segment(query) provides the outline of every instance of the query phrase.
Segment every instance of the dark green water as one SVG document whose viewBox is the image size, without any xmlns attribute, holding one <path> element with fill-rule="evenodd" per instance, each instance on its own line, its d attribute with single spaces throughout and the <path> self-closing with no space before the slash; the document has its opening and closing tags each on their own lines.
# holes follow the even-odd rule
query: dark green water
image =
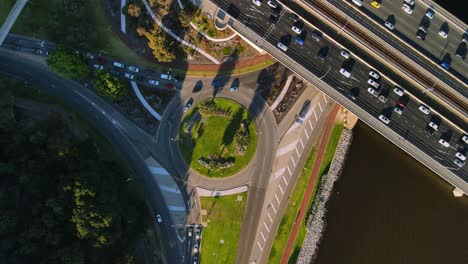
<svg viewBox="0 0 468 264">
<path fill-rule="evenodd" d="M 468 197 L 456 198 L 452 195 L 452 187 L 436 175 L 384 138 L 362 123 L 358 123 L 355 128 L 355 133 L 346 164 L 340 180 L 336 183 L 333 195 L 328 203 L 327 226 L 315 263 L 320 264 L 405 264 L 436 264 L 455 263 L 464 264 L 468 263 Z"/>
</svg>

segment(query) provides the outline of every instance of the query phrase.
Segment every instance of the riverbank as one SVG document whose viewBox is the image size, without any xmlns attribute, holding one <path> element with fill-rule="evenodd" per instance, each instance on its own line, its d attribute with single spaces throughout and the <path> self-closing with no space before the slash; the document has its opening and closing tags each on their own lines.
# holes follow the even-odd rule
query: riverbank
<svg viewBox="0 0 468 264">
<path fill-rule="evenodd" d="M 297 260 L 296 264 L 310 264 L 316 254 L 321 239 L 326 226 L 326 204 L 332 193 L 334 183 L 339 179 L 349 147 L 350 146 L 353 134 L 352 130 L 348 129 L 344 129 L 343 131 L 332 162 L 327 174 L 322 176 L 319 185 L 315 202 L 312 207 L 310 216 L 307 222 L 307 233 Z"/>
</svg>

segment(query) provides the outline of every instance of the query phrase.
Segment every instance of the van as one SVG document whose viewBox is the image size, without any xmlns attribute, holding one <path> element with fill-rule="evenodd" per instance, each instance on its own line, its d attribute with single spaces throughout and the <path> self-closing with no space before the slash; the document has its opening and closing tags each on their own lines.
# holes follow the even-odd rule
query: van
<svg viewBox="0 0 468 264">
<path fill-rule="evenodd" d="M 161 74 L 161 79 L 167 80 L 171 80 L 172 78 L 172 76 L 167 74 Z"/>
<path fill-rule="evenodd" d="M 120 68 L 124 68 L 125 67 L 124 64 L 117 62 L 113 62 L 113 66 Z"/>
<path fill-rule="evenodd" d="M 352 2 L 356 5 L 360 7 L 361 6 L 363 5 L 363 0 L 353 0 Z"/>
</svg>

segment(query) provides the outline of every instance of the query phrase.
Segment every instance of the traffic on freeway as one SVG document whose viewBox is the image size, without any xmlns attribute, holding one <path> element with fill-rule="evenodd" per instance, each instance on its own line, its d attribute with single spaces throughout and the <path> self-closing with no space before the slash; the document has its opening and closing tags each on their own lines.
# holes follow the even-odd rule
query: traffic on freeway
<svg viewBox="0 0 468 264">
<path fill-rule="evenodd" d="M 353 99 L 354 103 L 377 118 L 382 115 L 388 119 L 387 125 L 405 139 L 419 148 L 443 166 L 451 170 L 465 181 L 468 181 L 468 172 L 465 166 L 459 167 L 455 161 L 457 152 L 466 150 L 466 143 L 462 140 L 464 133 L 445 121 L 443 116 L 439 115 L 427 114 L 420 110 L 421 100 L 405 94 L 401 95 L 394 92 L 395 84 L 382 76 L 389 76 L 389 72 L 380 72 L 380 78 L 376 79 L 370 74 L 371 70 L 378 71 L 354 57 L 352 53 L 348 52 L 343 53 L 343 47 L 338 47 L 336 43 L 327 38 L 321 29 L 314 28 L 286 10 L 281 9 L 276 19 L 271 19 L 274 15 L 270 6 L 263 4 L 259 6 L 248 0 L 240 1 L 232 1 L 225 0 L 218 2 L 220 7 L 255 32 L 295 61 L 300 64 L 341 93 Z M 426 127 L 432 120 L 440 120 L 438 128 L 433 134 L 426 132 Z M 440 143 L 441 138 L 448 142 L 451 146 L 447 147 Z M 398 85 L 404 91 L 409 90 L 409 86 Z M 369 88 L 375 90 L 378 96 L 371 94 Z M 379 100 L 380 96 L 387 98 Z M 313 34 L 320 37 L 312 37 Z"/>
</svg>

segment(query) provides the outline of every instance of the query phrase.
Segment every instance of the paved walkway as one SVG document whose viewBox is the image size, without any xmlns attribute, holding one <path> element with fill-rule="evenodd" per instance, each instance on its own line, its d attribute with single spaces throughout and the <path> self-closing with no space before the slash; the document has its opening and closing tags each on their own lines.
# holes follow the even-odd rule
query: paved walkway
<svg viewBox="0 0 468 264">
<path fill-rule="evenodd" d="M 238 69 L 250 66 L 264 62 L 271 59 L 271 55 L 266 54 L 264 55 L 263 55 L 252 58 L 237 61 L 235 65 L 235 69 L 238 70 Z M 191 71 L 218 71 L 220 67 L 220 65 L 214 64 L 189 64 L 188 66 L 188 70 Z"/>
<path fill-rule="evenodd" d="M 337 113 L 340 107 L 337 103 L 328 117 L 317 154 L 316 158 L 314 162 L 313 169 L 311 173 L 311 177 L 308 184 L 306 191 L 302 200 L 298 214 L 297 214 L 295 222 L 288 239 L 286 247 L 281 260 L 281 264 L 287 264 L 296 238 L 303 219 L 306 216 L 308 204 L 311 198 L 315 183 L 316 182 L 320 167 L 323 160 L 327 144 L 334 122 Z"/>
</svg>

